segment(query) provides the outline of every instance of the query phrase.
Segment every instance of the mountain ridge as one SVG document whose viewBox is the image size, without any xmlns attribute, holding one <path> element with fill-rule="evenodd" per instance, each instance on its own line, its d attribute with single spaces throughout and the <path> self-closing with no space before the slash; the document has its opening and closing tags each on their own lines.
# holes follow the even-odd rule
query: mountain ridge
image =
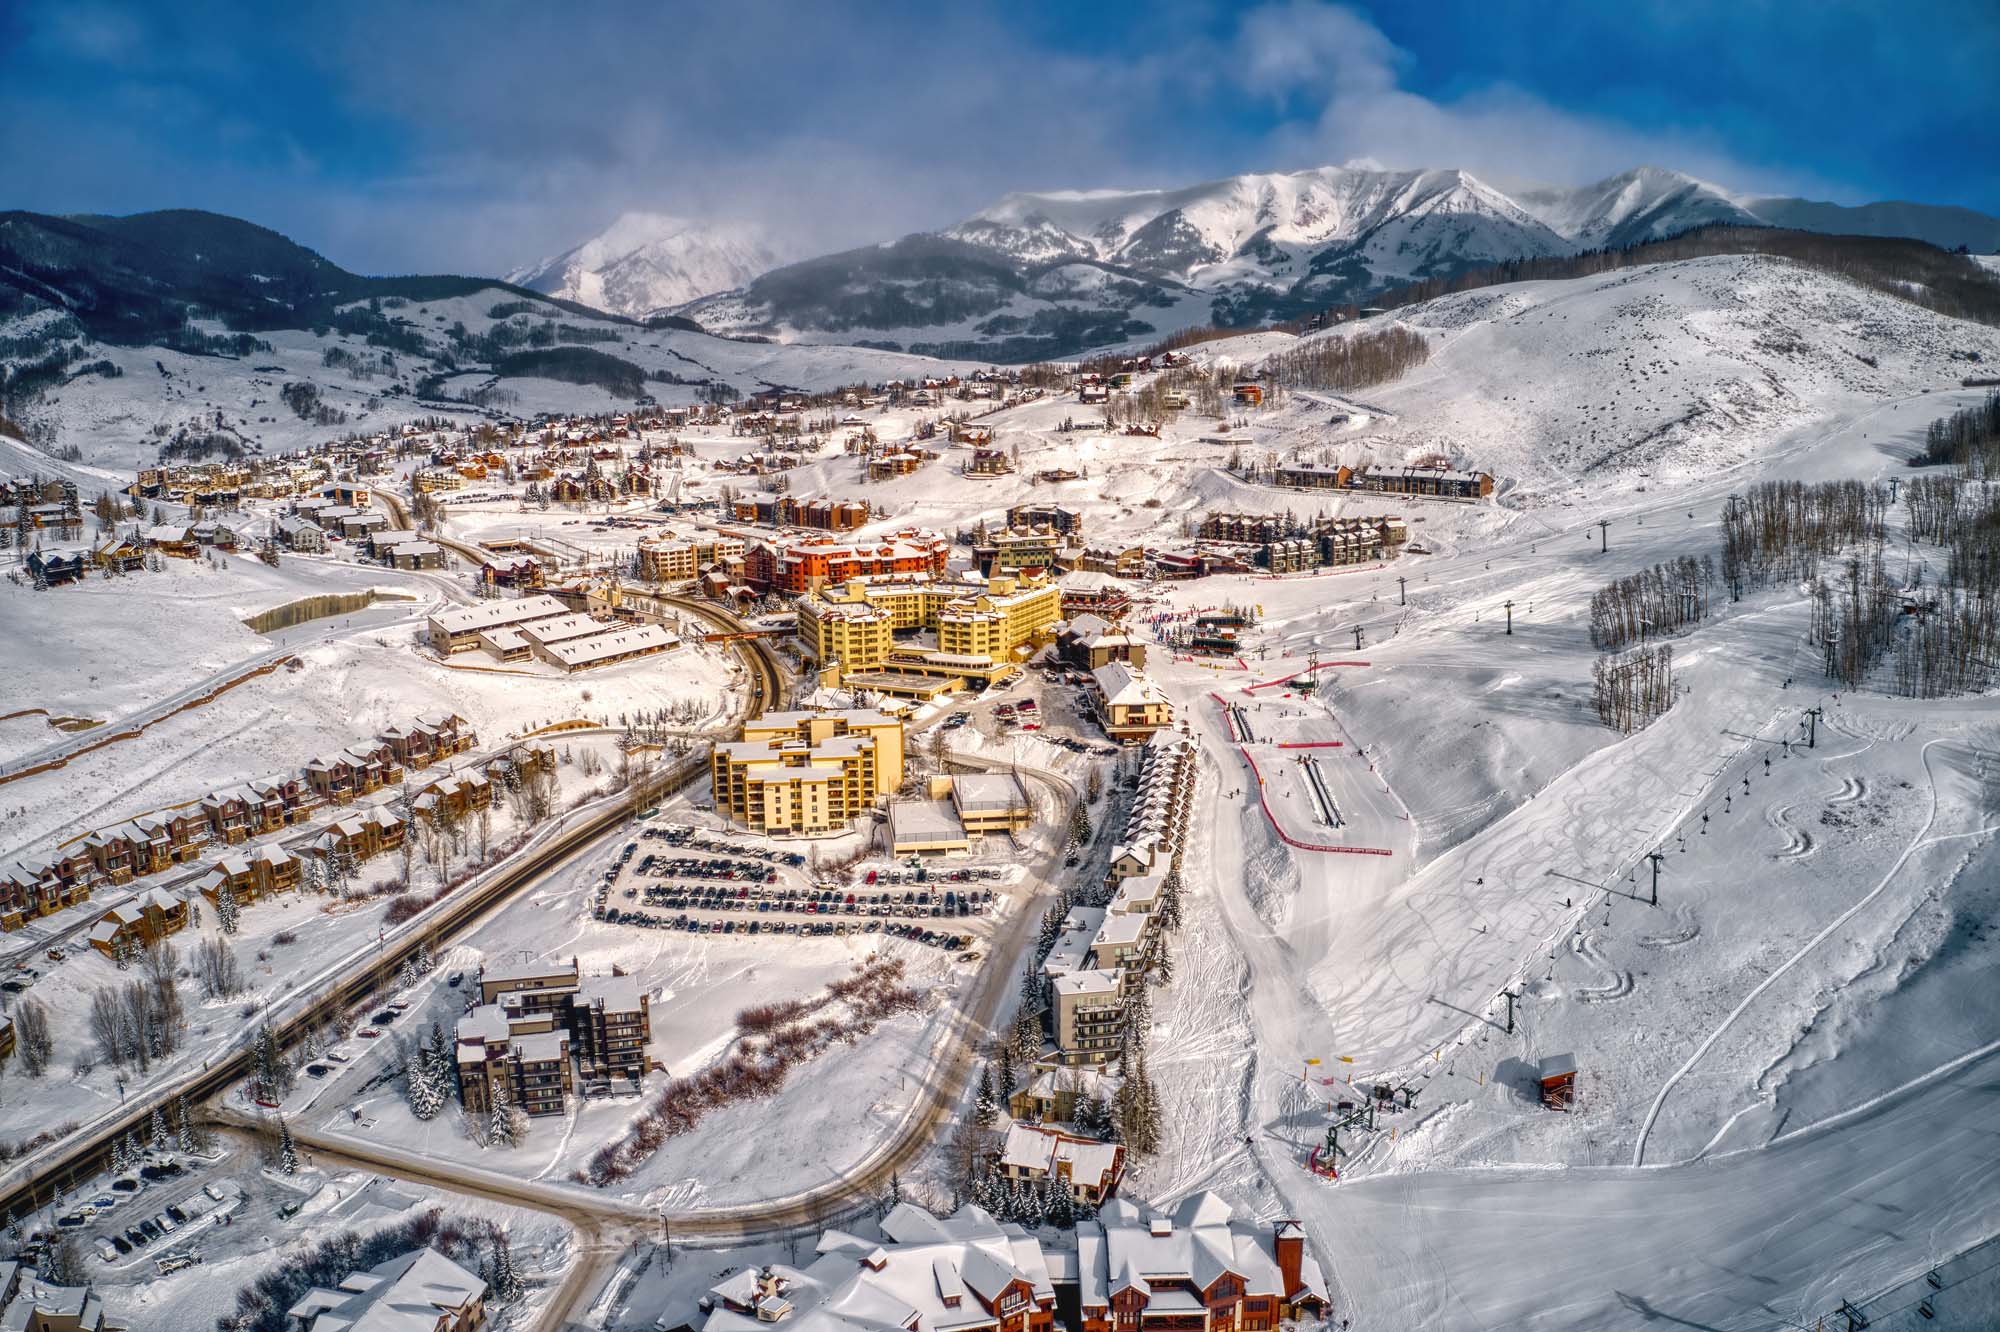
<svg viewBox="0 0 2000 1332">
<path fill-rule="evenodd" d="M 857 334 L 900 349 L 1012 359 L 1066 355 L 1107 340 L 1170 333 L 1198 323 L 1247 324 L 1365 300 L 1392 287 L 1494 264 L 1620 247 L 1720 224 L 1830 230 L 1852 222 L 1863 235 L 1934 231 L 1940 239 L 1985 250 L 2000 246 L 2000 218 L 1920 205 L 1845 206 L 1734 193 L 1682 173 L 1646 165 L 1582 186 L 1501 188 L 1461 169 L 1387 170 L 1370 164 L 1236 175 L 1169 189 L 1012 192 L 952 226 L 777 268 L 730 292 L 705 297 L 679 308 L 709 328 L 794 341 L 854 340 Z"/>
</svg>

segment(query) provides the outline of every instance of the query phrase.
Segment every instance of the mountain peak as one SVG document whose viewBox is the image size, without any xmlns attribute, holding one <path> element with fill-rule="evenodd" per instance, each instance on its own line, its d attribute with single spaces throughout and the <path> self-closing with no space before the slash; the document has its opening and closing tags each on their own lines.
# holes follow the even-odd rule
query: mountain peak
<svg viewBox="0 0 2000 1332">
<path fill-rule="evenodd" d="M 506 279 L 516 285 L 637 319 L 684 305 L 704 296 L 740 287 L 782 262 L 777 248 L 761 228 L 749 223 L 698 220 L 674 214 L 646 211 L 623 212 L 604 230 L 569 251 L 511 272 Z"/>
</svg>

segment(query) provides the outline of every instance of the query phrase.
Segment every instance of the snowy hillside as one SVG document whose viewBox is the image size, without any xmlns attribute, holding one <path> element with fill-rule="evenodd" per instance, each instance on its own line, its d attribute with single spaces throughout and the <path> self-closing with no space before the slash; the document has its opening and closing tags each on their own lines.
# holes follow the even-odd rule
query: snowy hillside
<svg viewBox="0 0 2000 1332">
<path fill-rule="evenodd" d="M 1956 384 L 1975 353 L 1988 363 L 2000 356 L 2000 331 L 1947 318 L 1802 266 L 1766 257 L 1705 258 L 1571 281 L 1515 284 L 1459 294 L 1397 312 L 1397 321 L 1429 337 L 1431 362 L 1403 379 L 1362 395 L 1386 417 L 1364 427 L 1327 425 L 1323 413 L 1301 405 L 1286 410 L 1299 424 L 1288 437 L 1295 448 L 1345 461 L 1390 461 L 1437 452 L 1494 473 L 1514 502 L 1550 503 L 1610 484 L 1708 476 L 1770 449 L 1785 433 L 1845 404 L 1911 395 Z M 1204 344 L 1204 356 L 1250 363 L 1267 354 L 1268 333 Z M 1383 325 L 1382 316 L 1318 336 L 1339 337 Z"/>
<path fill-rule="evenodd" d="M 78 374 L 15 406 L 18 419 L 49 452 L 74 446 L 93 467 L 130 469 L 155 460 L 164 444 L 208 438 L 218 447 L 278 453 L 351 430 L 373 431 L 421 417 L 614 411 L 631 406 L 641 394 L 668 405 L 696 402 L 709 385 L 726 385 L 744 395 L 775 386 L 812 390 L 970 368 L 902 354 L 844 346 L 793 346 L 729 340 L 682 329 L 648 329 L 521 301 L 513 291 L 495 287 L 438 301 L 384 301 L 380 316 L 404 347 L 385 356 L 366 334 L 302 329 L 263 332 L 249 355 L 199 355 L 157 346 L 121 346 L 100 342 L 72 328 L 60 342 L 65 354 L 100 369 Z M 464 338 L 519 337 L 524 357 L 537 355 L 526 339 L 543 325 L 584 331 L 590 358 L 566 366 L 564 355 L 584 348 L 551 346 L 548 368 L 510 356 L 493 365 L 466 355 Z M 303 415 L 280 398 L 286 385 L 312 385 L 314 407 Z M 16 320 L 0 320 L 0 345 L 15 336 Z M 220 335 L 219 324 L 195 327 Z"/>
<path fill-rule="evenodd" d="M 707 295 L 739 287 L 782 262 L 768 238 L 754 227 L 703 223 L 667 214 L 632 212 L 621 215 L 606 230 L 565 253 L 513 271 L 505 279 L 513 284 L 612 313 L 640 319 Z"/>
</svg>

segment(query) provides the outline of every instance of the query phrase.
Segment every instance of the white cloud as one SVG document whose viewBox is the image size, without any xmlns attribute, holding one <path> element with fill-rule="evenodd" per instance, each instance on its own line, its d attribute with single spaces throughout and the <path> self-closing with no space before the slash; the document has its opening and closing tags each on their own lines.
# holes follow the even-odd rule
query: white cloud
<svg viewBox="0 0 2000 1332">
<path fill-rule="evenodd" d="M 1643 131 L 1611 119 L 1570 112 L 1506 82 L 1492 82 L 1448 99 L 1434 99 L 1404 86 L 1412 60 L 1359 11 L 1320 0 L 1287 0 L 1248 11 L 1238 28 L 1236 67 L 1247 90 L 1281 94 L 1296 113 L 1272 133 L 1272 154 L 1294 168 L 1363 159 L 1399 169 L 1462 167 L 1501 185 L 1537 182 L 1580 185 L 1640 165 L 1667 166 L 1730 188 L 1756 192 L 1802 189 L 1838 195 L 1839 188 L 1796 172 L 1743 163 L 1728 152 L 1714 132 L 1699 124 Z"/>
</svg>

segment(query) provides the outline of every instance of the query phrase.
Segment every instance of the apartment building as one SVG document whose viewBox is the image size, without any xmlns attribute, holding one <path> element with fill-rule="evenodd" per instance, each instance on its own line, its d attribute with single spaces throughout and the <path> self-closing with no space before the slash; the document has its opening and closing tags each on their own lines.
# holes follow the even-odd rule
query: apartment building
<svg viewBox="0 0 2000 1332">
<path fill-rule="evenodd" d="M 195 888 L 213 904 L 218 901 L 225 886 L 236 903 L 245 904 L 280 893 L 296 890 L 301 881 L 301 862 L 296 856 L 278 846 L 264 845 L 245 855 L 228 855 L 221 858 L 209 872 L 196 882 Z"/>
<path fill-rule="evenodd" d="M 1117 1057 L 1121 1025 L 1129 997 L 1143 984 L 1158 943 L 1158 905 L 1178 864 L 1193 800 L 1197 770 L 1195 746 L 1187 738 L 1164 732 L 1148 742 L 1142 753 L 1139 780 L 1113 852 L 1109 878 L 1115 892 L 1104 907 L 1072 906 L 1041 966 L 1054 1012 L 1055 1051 L 1052 1062 L 1060 1066 L 1101 1065 Z"/>
<path fill-rule="evenodd" d="M 90 1285 L 61 1286 L 41 1280 L 35 1268 L 13 1261 L 0 1262 L 0 1328 L 8 1332 L 124 1332 L 125 1324 L 108 1320 L 103 1301 Z"/>
<path fill-rule="evenodd" d="M 858 578 L 893 577 L 944 577 L 952 545 L 945 537 L 915 529 L 905 529 L 888 536 L 864 540 L 809 536 L 754 543 L 744 555 L 744 580 L 754 588 L 786 596 L 799 596 L 829 584 L 842 584 Z"/>
<path fill-rule="evenodd" d="M 974 559 L 983 575 L 1008 574 L 1030 569 L 1046 570 L 1072 562 L 1071 548 L 1063 536 L 1050 529 L 1009 530 L 988 535 L 987 541 L 974 547 Z"/>
<path fill-rule="evenodd" d="M 903 784 L 904 725 L 898 720 L 870 710 L 809 710 L 768 713 L 744 724 L 739 740 L 715 746 L 711 758 L 715 807 L 756 832 L 817 835 L 842 829 L 884 795 Z"/>
<path fill-rule="evenodd" d="M 1009 528 L 1026 529 L 1045 527 L 1065 536 L 1078 537 L 1083 536 L 1085 519 L 1082 511 L 1061 505 L 1030 503 L 1011 507 L 1006 511 Z"/>
<path fill-rule="evenodd" d="M 972 1204 L 943 1219 L 908 1203 L 900 1203 L 881 1220 L 881 1242 L 831 1229 L 812 1250 L 816 1258 L 804 1269 L 781 1264 L 740 1269 L 707 1291 L 704 1332 L 768 1332 L 773 1324 L 805 1332 L 853 1332 L 860 1327 L 911 1329 L 915 1332 L 1053 1332 L 1057 1298 L 1052 1272 L 1062 1268 L 1044 1254 L 1039 1241 Z"/>
<path fill-rule="evenodd" d="M 0 868 L 0 929 L 16 930 L 29 920 L 47 915 L 87 900 L 98 877 L 93 859 L 78 847 L 46 861 L 32 858 L 18 859 Z"/>
<path fill-rule="evenodd" d="M 1303 1227 L 1287 1219 L 1272 1227 L 1237 1219 L 1230 1204 L 1211 1192 L 1187 1196 L 1169 1213 L 1146 1211 L 1128 1200 L 1115 1198 L 1103 1204 L 1095 1221 L 1078 1227 L 1077 1273 L 1080 1332 L 1270 1332 L 1283 1322 L 1323 1320 L 1330 1306 L 1327 1282 L 1316 1261 L 1306 1251 Z"/>
<path fill-rule="evenodd" d="M 91 947 L 108 956 L 118 957 L 156 943 L 185 928 L 189 922 L 189 901 L 179 893 L 156 887 L 139 892 L 129 901 L 107 911 L 90 930 L 87 940 Z"/>
<path fill-rule="evenodd" d="M 650 1037 L 649 997 L 633 977 L 616 975 L 581 978 L 570 1004 L 570 1025 L 583 1079 L 587 1082 L 613 1082 L 622 1078 L 636 1086 L 642 1079 L 647 1067 L 646 1045 Z"/>
<path fill-rule="evenodd" d="M 1067 1064 L 1103 1064 L 1116 1058 L 1119 1051 L 1127 997 L 1118 971 L 1091 967 L 1054 978 L 1049 987 L 1055 1021 L 1056 1062 Z"/>
</svg>

